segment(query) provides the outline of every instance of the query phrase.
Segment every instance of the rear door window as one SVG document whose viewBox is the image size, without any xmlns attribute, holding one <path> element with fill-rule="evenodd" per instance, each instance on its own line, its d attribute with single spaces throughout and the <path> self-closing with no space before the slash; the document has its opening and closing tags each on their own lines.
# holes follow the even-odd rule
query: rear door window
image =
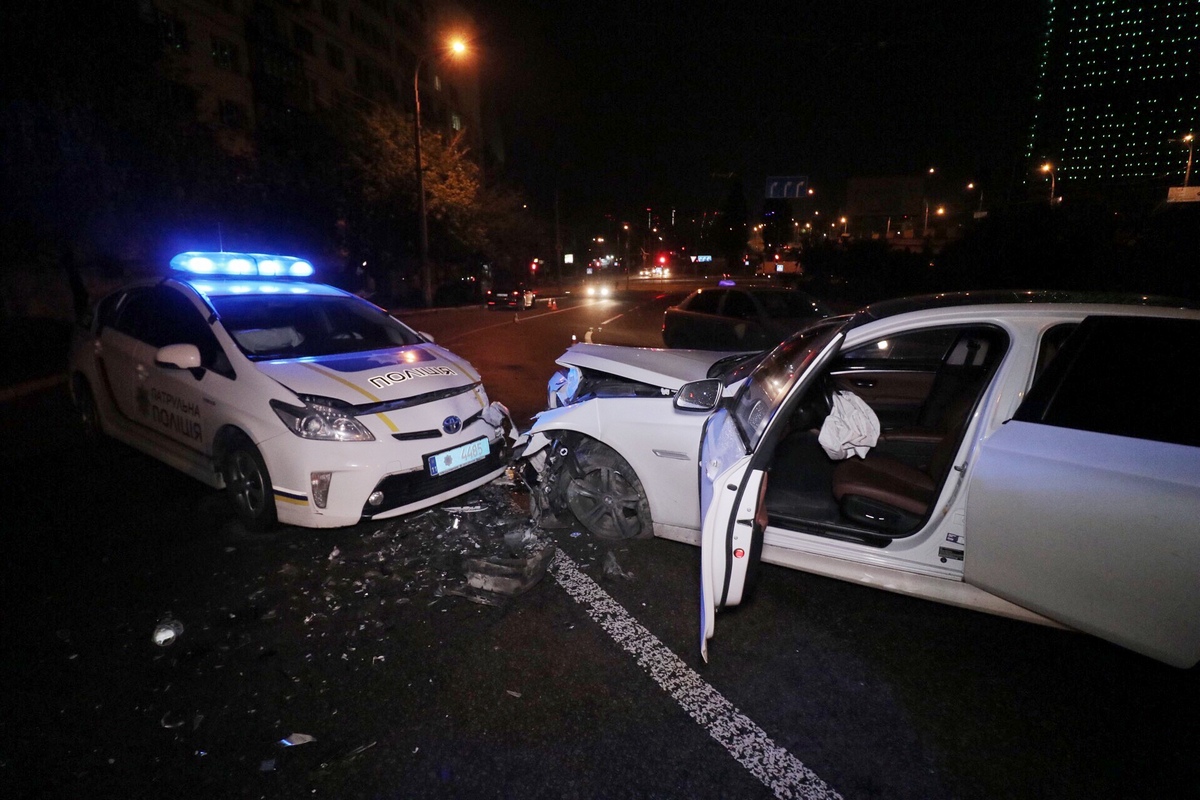
<svg viewBox="0 0 1200 800">
<path fill-rule="evenodd" d="M 1086 318 L 1065 342 L 1014 416 L 1017 420 L 1114 435 L 1200 447 L 1200 416 L 1196 412 L 1195 386 L 1200 385 L 1200 320 L 1141 317 L 1095 317 Z"/>
<path fill-rule="evenodd" d="M 717 314 L 721 300 L 725 292 L 722 290 L 710 290 L 706 291 L 702 291 L 692 297 L 685 309 L 691 312 L 711 314 Z"/>
</svg>

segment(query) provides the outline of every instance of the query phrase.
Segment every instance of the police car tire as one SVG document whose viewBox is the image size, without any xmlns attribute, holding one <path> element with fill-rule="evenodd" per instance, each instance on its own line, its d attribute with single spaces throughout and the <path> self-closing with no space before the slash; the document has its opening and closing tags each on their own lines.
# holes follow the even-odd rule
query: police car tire
<svg viewBox="0 0 1200 800">
<path fill-rule="evenodd" d="M 76 408 L 84 433 L 85 439 L 92 443 L 98 443 L 103 437 L 103 430 L 95 397 L 87 380 L 81 377 L 76 377 L 73 394 Z"/>
<path fill-rule="evenodd" d="M 277 519 L 271 480 L 266 464 L 257 448 L 245 436 L 238 436 L 229 446 L 223 459 L 222 470 L 227 492 L 235 513 L 247 529 L 253 531 L 265 531 L 273 526 Z"/>
</svg>

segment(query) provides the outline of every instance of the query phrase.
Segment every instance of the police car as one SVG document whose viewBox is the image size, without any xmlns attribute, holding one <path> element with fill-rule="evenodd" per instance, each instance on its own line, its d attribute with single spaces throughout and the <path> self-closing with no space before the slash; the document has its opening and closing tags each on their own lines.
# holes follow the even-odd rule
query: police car
<svg viewBox="0 0 1200 800">
<path fill-rule="evenodd" d="M 263 529 L 278 523 L 318 528 L 342 526 L 409 513 L 462 494 L 499 477 L 508 461 L 512 423 L 504 406 L 489 402 L 478 372 L 468 363 L 364 299 L 330 286 L 312 282 L 313 265 L 299 258 L 246 253 L 187 252 L 171 259 L 172 277 L 135 282 L 103 298 L 75 335 L 70 362 L 70 390 L 88 434 L 116 438 L 216 488 L 226 487 L 237 514 L 250 529 Z"/>
</svg>

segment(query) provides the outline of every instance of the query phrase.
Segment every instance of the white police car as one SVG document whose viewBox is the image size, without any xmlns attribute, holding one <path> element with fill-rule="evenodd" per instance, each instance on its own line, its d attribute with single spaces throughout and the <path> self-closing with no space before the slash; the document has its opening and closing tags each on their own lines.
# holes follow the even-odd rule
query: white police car
<svg viewBox="0 0 1200 800">
<path fill-rule="evenodd" d="M 332 527 L 404 514 L 441 502 L 493 480 L 504 471 L 509 455 L 512 424 L 503 405 L 489 402 L 479 375 L 471 365 L 363 299 L 330 286 L 308 282 L 314 268 L 302 259 L 256 254 L 188 252 L 171 259 L 174 277 L 138 281 L 103 298 L 75 338 L 70 362 L 71 394 L 89 433 L 112 436 L 216 488 L 226 487 L 240 519 L 255 530 L 281 523 L 311 527 Z"/>
</svg>

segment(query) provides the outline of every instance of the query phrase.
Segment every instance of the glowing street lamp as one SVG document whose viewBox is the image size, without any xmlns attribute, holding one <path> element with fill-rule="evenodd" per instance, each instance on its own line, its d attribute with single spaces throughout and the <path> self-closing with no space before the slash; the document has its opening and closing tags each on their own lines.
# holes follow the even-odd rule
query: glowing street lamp
<svg viewBox="0 0 1200 800">
<path fill-rule="evenodd" d="M 1049 199 L 1052 206 L 1055 201 L 1055 173 L 1053 165 L 1048 162 L 1041 166 L 1041 171 L 1048 174 L 1050 178 L 1050 188 Z"/>
<path fill-rule="evenodd" d="M 431 307 L 433 303 L 432 271 L 429 259 L 429 252 L 426 196 L 421 145 L 422 133 L 419 76 L 421 67 L 433 56 L 450 57 L 458 58 L 466 54 L 468 50 L 466 42 L 459 37 L 449 41 L 442 47 L 429 52 L 419 58 L 414 69 L 413 87 L 414 97 L 414 150 L 415 170 L 418 187 L 420 261 L 422 285 L 425 307 Z"/>
</svg>

